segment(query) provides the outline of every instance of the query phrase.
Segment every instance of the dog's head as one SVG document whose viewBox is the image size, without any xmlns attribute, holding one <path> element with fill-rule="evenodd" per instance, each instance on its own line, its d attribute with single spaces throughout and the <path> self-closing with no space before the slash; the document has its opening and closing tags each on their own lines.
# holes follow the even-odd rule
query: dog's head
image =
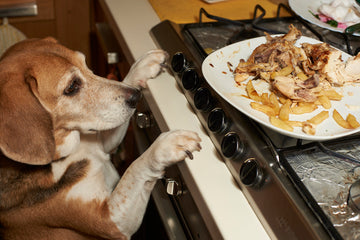
<svg viewBox="0 0 360 240">
<path fill-rule="evenodd" d="M 132 114 L 140 94 L 139 90 L 118 82 L 109 80 L 96 76 L 87 68 L 84 55 L 78 52 L 72 51 L 59 44 L 52 37 L 40 40 L 27 40 L 15 45 L 5 52 L 0 61 L 0 150 L 8 157 L 16 161 L 32 164 L 46 164 L 55 159 L 67 156 L 80 141 L 80 132 L 87 133 L 111 129 L 120 126 L 127 121 Z"/>
</svg>

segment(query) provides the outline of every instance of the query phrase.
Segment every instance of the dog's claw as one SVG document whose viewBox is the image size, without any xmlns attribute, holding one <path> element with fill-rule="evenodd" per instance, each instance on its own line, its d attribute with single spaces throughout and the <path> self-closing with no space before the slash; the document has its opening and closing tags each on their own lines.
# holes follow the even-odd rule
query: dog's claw
<svg viewBox="0 0 360 240">
<path fill-rule="evenodd" d="M 162 62 L 164 63 L 160 63 L 160 65 L 161 67 L 166 69 L 169 68 L 169 64 L 168 66 L 167 62 Z"/>
<path fill-rule="evenodd" d="M 189 150 L 185 150 L 185 152 L 192 161 L 194 159 L 193 155 Z"/>
</svg>

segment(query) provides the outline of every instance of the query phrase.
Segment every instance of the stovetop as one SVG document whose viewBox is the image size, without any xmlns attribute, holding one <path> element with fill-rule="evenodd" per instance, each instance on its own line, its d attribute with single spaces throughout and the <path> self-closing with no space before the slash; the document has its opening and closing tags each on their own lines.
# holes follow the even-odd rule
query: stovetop
<svg viewBox="0 0 360 240">
<path fill-rule="evenodd" d="M 287 17 L 280 17 L 282 12 L 292 12 L 286 5 L 280 4 L 278 11 L 278 17 L 269 19 L 265 18 L 265 11 L 261 6 L 257 5 L 254 11 L 254 18 L 249 20 L 233 21 L 214 16 L 208 13 L 203 9 L 200 10 L 200 21 L 203 19 L 202 14 L 210 18 L 210 19 L 219 20 L 215 22 L 201 22 L 193 24 L 184 24 L 184 34 L 188 34 L 194 45 L 198 47 L 203 57 L 206 57 L 208 53 L 219 49 L 235 42 L 265 35 L 264 32 L 271 34 L 284 34 L 288 32 L 290 23 L 291 24 L 301 31 L 303 35 L 328 43 L 334 47 L 353 55 L 357 54 L 360 50 L 360 44 L 359 37 L 329 30 L 307 22 L 297 16 Z"/>
<path fill-rule="evenodd" d="M 151 32 L 155 42 L 172 56 L 172 72 L 180 87 L 223 159 L 226 165 L 266 229 L 280 239 L 355 239 L 360 237 L 359 214 L 351 209 L 347 203 L 349 188 L 358 179 L 360 162 L 357 158 L 360 152 L 359 141 L 357 136 L 324 143 L 304 141 L 279 134 L 254 122 L 232 107 L 213 91 L 203 78 L 201 72 L 201 63 L 209 53 L 234 42 L 253 37 L 263 36 L 265 31 L 271 34 L 287 33 L 289 24 L 296 26 L 305 36 L 318 39 L 351 54 L 358 52 L 360 45 L 359 37 L 349 36 L 312 25 L 295 16 L 291 17 L 263 18 L 265 14 L 262 8 L 257 6 L 255 10 L 254 19 L 238 21 L 232 24 L 226 19 L 210 15 L 205 10 L 200 9 L 200 23 L 180 25 L 165 21 L 154 27 Z M 202 14 L 221 22 L 201 22 Z M 290 11 L 285 5 L 279 5 L 279 14 L 283 9 Z"/>
</svg>

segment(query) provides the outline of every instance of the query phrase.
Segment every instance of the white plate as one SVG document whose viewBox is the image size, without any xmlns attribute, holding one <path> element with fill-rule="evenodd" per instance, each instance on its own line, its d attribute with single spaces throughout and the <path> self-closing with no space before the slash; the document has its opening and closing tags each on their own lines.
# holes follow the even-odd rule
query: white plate
<svg viewBox="0 0 360 240">
<path fill-rule="evenodd" d="M 328 24 L 321 21 L 315 17 L 310 13 L 310 11 L 315 14 L 319 13 L 318 12 L 318 8 L 323 4 L 328 4 L 332 2 L 334 0 L 289 0 L 289 5 L 292 10 L 298 15 L 309 22 L 332 31 L 340 32 L 344 32 L 344 29 L 333 27 Z M 359 32 L 352 35 L 360 36 Z"/>
<path fill-rule="evenodd" d="M 229 68 L 228 63 L 232 65 L 231 69 L 235 69 L 240 59 L 247 60 L 256 47 L 266 42 L 265 36 L 243 41 L 227 46 L 212 53 L 205 59 L 202 65 L 202 71 L 205 78 L 211 87 L 222 97 L 237 109 L 256 121 L 278 132 L 291 137 L 310 140 L 320 140 L 318 141 L 333 139 L 359 132 L 360 128 L 356 129 L 345 129 L 341 127 L 333 120 L 332 113 L 335 108 L 345 119 L 350 112 L 360 121 L 360 84 L 354 84 L 335 89 L 345 97 L 340 101 L 332 101 L 332 108 L 328 110 L 331 116 L 318 126 L 315 135 L 309 135 L 303 132 L 301 128 L 296 127 L 293 132 L 286 131 L 270 124 L 268 116 L 263 113 L 253 109 L 250 106 L 251 100 L 240 95 L 246 95 L 245 86 L 240 86 L 235 83 L 233 74 Z M 290 120 L 304 121 L 309 119 L 324 109 L 319 107 L 314 112 L 300 115 L 290 115 Z M 269 85 L 260 80 L 253 83 L 256 90 L 260 92 L 268 92 Z M 314 39 L 302 36 L 295 45 L 300 46 L 301 43 L 306 42 L 313 44 L 320 42 Z M 343 52 L 342 57 L 344 61 L 350 56 Z"/>
</svg>

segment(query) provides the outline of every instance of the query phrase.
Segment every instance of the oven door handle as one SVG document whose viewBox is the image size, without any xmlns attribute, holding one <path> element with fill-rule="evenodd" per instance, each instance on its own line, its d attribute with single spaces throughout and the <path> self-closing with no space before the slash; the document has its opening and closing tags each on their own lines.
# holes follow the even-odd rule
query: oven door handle
<svg viewBox="0 0 360 240">
<path fill-rule="evenodd" d="M 187 240 L 185 233 L 173 206 L 171 201 L 169 197 L 166 193 L 166 189 L 160 180 L 156 184 L 152 193 L 152 197 L 161 219 L 162 219 L 165 230 L 169 239 L 170 240 Z"/>
<path fill-rule="evenodd" d="M 104 23 L 96 23 L 95 25 L 96 35 L 99 42 L 104 55 L 108 64 L 115 64 L 120 62 L 121 61 L 120 56 L 120 50 L 115 37 L 111 30 L 110 26 L 108 24 Z"/>
</svg>

